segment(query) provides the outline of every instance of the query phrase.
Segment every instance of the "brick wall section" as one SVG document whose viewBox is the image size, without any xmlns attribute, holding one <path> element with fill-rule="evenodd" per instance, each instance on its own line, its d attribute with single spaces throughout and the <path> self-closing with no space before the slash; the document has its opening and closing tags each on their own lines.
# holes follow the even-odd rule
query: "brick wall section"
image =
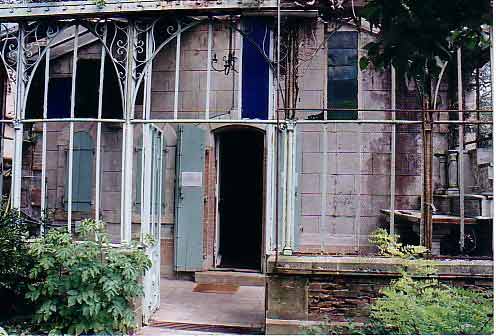
<svg viewBox="0 0 496 336">
<path fill-rule="evenodd" d="M 209 147 L 206 151 L 205 158 L 205 170 L 204 174 L 205 178 L 205 193 L 206 197 L 204 211 L 204 233 L 203 237 L 204 241 L 204 266 L 206 269 L 211 268 L 214 262 L 214 258 L 213 251 L 214 247 L 215 231 L 216 209 L 216 201 L 215 197 L 216 179 L 215 152 L 213 148 Z"/>
<path fill-rule="evenodd" d="M 328 317 L 334 322 L 343 322 L 351 318 L 358 322 L 363 322 L 366 318 L 368 311 L 368 306 L 378 297 L 380 289 L 388 284 L 391 278 L 385 277 L 325 277 L 321 278 L 311 278 L 308 290 L 308 308 L 310 320 L 320 320 L 324 317 Z"/>
<path fill-rule="evenodd" d="M 380 289 L 388 285 L 394 278 L 386 276 L 337 276 L 333 277 L 313 277 L 309 279 L 308 296 L 308 311 L 310 320 L 321 320 L 325 317 L 329 318 L 332 322 L 344 322 L 351 319 L 357 322 L 366 322 L 369 311 L 369 305 L 373 303 L 379 296 Z M 461 287 L 479 290 L 492 290 L 492 280 L 488 279 L 467 278 L 458 280 L 445 280 L 444 282 Z"/>
<path fill-rule="evenodd" d="M 295 324 L 299 326 L 326 320 L 333 322 L 344 322 L 351 320 L 358 322 L 363 322 L 367 319 L 370 305 L 379 297 L 381 288 L 389 285 L 392 280 L 399 277 L 399 268 L 404 267 L 402 259 L 373 257 L 280 256 L 278 269 L 274 267 L 274 257 L 269 257 L 268 264 L 267 289 L 267 333 L 288 334 L 291 330 L 294 334 Z M 493 262 L 488 260 L 434 260 L 440 281 L 456 286 L 478 290 L 493 290 Z M 302 333 L 300 328 L 296 333 Z"/>
</svg>

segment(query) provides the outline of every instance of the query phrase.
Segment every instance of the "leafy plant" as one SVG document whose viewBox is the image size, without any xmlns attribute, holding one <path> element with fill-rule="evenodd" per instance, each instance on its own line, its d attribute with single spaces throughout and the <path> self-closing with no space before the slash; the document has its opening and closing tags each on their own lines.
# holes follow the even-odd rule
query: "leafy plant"
<svg viewBox="0 0 496 336">
<path fill-rule="evenodd" d="M 366 45 L 367 53 L 360 61 L 360 65 L 363 70 L 371 63 L 378 69 L 383 69 L 391 64 L 394 65 L 399 75 L 407 77 L 415 82 L 419 99 L 427 99 L 431 108 L 433 100 L 432 83 L 437 79 L 446 61 L 448 68 L 447 73 L 450 77 L 448 84 L 451 98 L 453 98 L 456 86 L 456 50 L 461 46 L 463 53 L 464 74 L 471 74 L 475 68 L 479 67 L 486 63 L 489 58 L 489 38 L 488 27 L 492 24 L 491 9 L 491 3 L 487 0 L 475 0 L 471 1 L 461 0 L 399 0 L 395 1 L 385 0 L 372 0 L 367 2 L 361 14 L 371 25 L 380 31 L 377 40 Z"/>
<path fill-rule="evenodd" d="M 109 333 L 117 332 L 128 333 L 134 329 L 136 325 L 132 303 L 144 293 L 140 280 L 146 270 L 151 266 L 151 262 L 142 249 L 134 245 L 116 248 L 110 246 L 102 222 L 91 220 L 84 220 L 80 227 L 80 235 L 86 239 L 78 242 L 66 232 L 51 230 L 43 237 L 32 243 L 29 253 L 37 260 L 29 276 L 38 281 L 30 286 L 27 297 L 38 306 L 33 321 L 41 330 L 56 334 Z"/>
<path fill-rule="evenodd" d="M 305 334 L 328 334 L 335 335 L 350 334 L 413 334 L 417 335 L 430 334 L 444 334 L 448 335 L 469 334 L 493 334 L 493 312 L 492 293 L 460 288 L 443 283 L 433 276 L 436 272 L 432 260 L 414 259 L 426 253 L 426 249 L 420 246 L 403 245 L 397 241 L 399 236 L 389 234 L 383 229 L 378 229 L 372 233 L 370 241 L 377 245 L 382 255 L 405 258 L 401 265 L 400 278 L 392 281 L 390 285 L 380 290 L 380 297 L 370 305 L 368 321 L 362 324 L 351 322 L 344 324 L 334 325 L 327 319 L 320 325 L 303 328 Z"/>
<path fill-rule="evenodd" d="M 428 251 L 425 247 L 421 246 L 413 245 L 404 245 L 398 241 L 400 235 L 390 234 L 384 229 L 379 228 L 371 233 L 369 241 L 377 246 L 379 250 L 379 254 L 384 256 L 388 256 L 404 258 L 413 258 L 420 257 L 428 253 Z"/>
<path fill-rule="evenodd" d="M 405 274 L 401 278 L 395 281 L 389 286 L 381 290 L 381 296 L 371 307 L 371 319 L 375 326 L 381 326 L 392 334 L 444 334 L 448 335 L 467 334 L 493 334 L 493 305 L 489 294 L 447 285 L 440 282 L 436 279 L 416 280 Z"/>
<path fill-rule="evenodd" d="M 29 246 L 28 243 L 31 228 L 29 224 L 20 216 L 18 211 L 13 210 L 9 210 L 2 208 L 0 214 L 0 298 L 0 321 L 7 323 L 12 323 L 19 318 L 32 312 L 29 303 L 25 298 L 25 293 L 28 291 L 27 286 L 30 281 L 29 276 L 29 272 L 34 263 L 33 259 L 28 253 Z"/>
</svg>

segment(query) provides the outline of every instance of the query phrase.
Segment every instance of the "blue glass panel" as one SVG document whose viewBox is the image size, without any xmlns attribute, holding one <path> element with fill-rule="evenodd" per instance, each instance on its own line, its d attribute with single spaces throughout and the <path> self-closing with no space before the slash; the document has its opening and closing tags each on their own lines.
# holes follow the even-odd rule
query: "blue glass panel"
<svg viewBox="0 0 496 336">
<path fill-rule="evenodd" d="M 48 118 L 69 118 L 70 114 L 71 82 L 71 78 L 52 78 L 49 82 L 48 96 L 47 107 L 47 114 Z"/>
<path fill-rule="evenodd" d="M 242 117 L 253 119 L 268 119 L 269 83 L 269 64 L 259 49 L 264 50 L 265 54 L 269 55 L 270 37 L 270 30 L 266 18 L 251 17 L 247 18 L 243 18 L 243 29 L 248 32 L 248 38 L 243 38 L 243 46 L 242 55 L 243 59 L 242 66 Z"/>
<path fill-rule="evenodd" d="M 356 80 L 358 71 L 357 66 L 341 66 L 337 67 L 329 67 L 328 72 L 328 78 L 331 80 Z"/>
<path fill-rule="evenodd" d="M 328 48 L 337 49 L 335 48 L 357 49 L 358 34 L 357 32 L 351 31 L 343 31 L 341 32 L 336 32 L 331 35 L 328 41 Z"/>
<path fill-rule="evenodd" d="M 350 109 L 357 108 L 358 83 L 357 79 L 358 75 L 358 53 L 357 49 L 358 41 L 358 32 L 337 32 L 330 36 L 328 43 L 328 108 L 337 108 Z M 336 110 L 328 112 L 328 119 L 339 120 L 350 120 L 357 119 L 357 111 Z"/>
</svg>

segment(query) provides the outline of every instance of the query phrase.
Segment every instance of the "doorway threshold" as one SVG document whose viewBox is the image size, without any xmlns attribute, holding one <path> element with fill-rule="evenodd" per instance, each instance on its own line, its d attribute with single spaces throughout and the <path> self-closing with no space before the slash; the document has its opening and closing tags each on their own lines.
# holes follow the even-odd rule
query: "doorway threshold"
<svg viewBox="0 0 496 336">
<path fill-rule="evenodd" d="M 264 287 L 265 285 L 266 279 L 265 275 L 259 272 L 254 271 L 246 272 L 245 270 L 241 271 L 233 271 L 221 270 L 215 269 L 217 270 L 211 271 L 195 272 L 195 282 L 199 284 L 221 284 L 241 286 L 251 286 Z"/>
<path fill-rule="evenodd" d="M 262 273 L 260 270 L 256 269 L 243 268 L 229 267 L 225 267 L 219 266 L 212 270 L 208 270 L 210 271 L 231 272 L 250 273 L 257 273 L 261 274 Z"/>
</svg>

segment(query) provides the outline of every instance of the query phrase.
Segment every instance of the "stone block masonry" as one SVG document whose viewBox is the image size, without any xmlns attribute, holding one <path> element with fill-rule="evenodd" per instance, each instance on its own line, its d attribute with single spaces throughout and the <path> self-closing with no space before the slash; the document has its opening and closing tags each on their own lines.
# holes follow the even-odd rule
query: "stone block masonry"
<svg viewBox="0 0 496 336">
<path fill-rule="evenodd" d="M 351 320 L 355 322 L 365 322 L 368 317 L 370 305 L 379 297 L 381 288 L 389 285 L 392 280 L 400 276 L 399 269 L 404 266 L 402 259 L 378 257 L 299 256 L 280 256 L 277 269 L 271 256 L 268 261 L 267 294 L 267 309 L 266 330 L 268 334 L 276 334 L 305 333 L 301 326 L 318 324 L 327 319 L 332 323 L 342 323 Z M 493 262 L 489 260 L 435 260 L 435 266 L 438 272 L 438 277 L 441 281 L 457 286 L 479 290 L 492 288 Z"/>
</svg>

